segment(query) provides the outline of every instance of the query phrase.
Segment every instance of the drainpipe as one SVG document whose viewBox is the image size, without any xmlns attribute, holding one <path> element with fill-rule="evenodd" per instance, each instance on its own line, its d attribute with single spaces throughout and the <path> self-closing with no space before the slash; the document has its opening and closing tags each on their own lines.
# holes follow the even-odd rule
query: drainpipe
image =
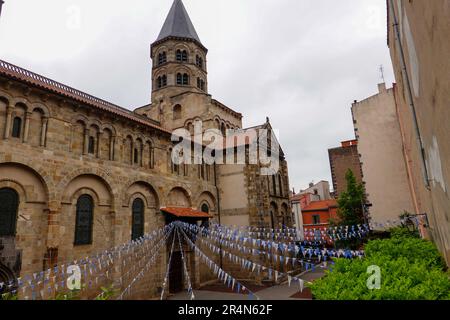
<svg viewBox="0 0 450 320">
<path fill-rule="evenodd" d="M 406 64 L 405 54 L 401 40 L 401 35 L 400 33 L 398 21 L 394 7 L 394 0 L 388 0 L 388 4 L 390 12 L 394 22 L 393 24 L 395 36 L 395 40 L 398 46 L 399 50 L 399 58 L 401 63 L 402 73 L 403 82 L 405 83 L 407 94 L 409 100 L 409 104 L 413 117 L 413 123 L 416 135 L 417 142 L 419 146 L 421 155 L 421 163 L 423 175 L 424 182 L 427 189 L 430 190 L 430 181 L 427 167 L 425 157 L 425 151 L 421 134 L 417 118 L 417 115 L 412 92 L 411 85 Z"/>
</svg>

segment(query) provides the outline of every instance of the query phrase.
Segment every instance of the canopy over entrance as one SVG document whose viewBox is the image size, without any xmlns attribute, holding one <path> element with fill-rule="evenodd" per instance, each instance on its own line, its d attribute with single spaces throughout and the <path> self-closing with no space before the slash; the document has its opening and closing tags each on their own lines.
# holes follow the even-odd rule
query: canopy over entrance
<svg viewBox="0 0 450 320">
<path fill-rule="evenodd" d="M 190 208 L 178 207 L 167 207 L 159 209 L 163 212 L 171 215 L 176 217 L 177 218 L 185 218 L 204 219 L 208 219 L 213 217 L 210 214 Z"/>
</svg>

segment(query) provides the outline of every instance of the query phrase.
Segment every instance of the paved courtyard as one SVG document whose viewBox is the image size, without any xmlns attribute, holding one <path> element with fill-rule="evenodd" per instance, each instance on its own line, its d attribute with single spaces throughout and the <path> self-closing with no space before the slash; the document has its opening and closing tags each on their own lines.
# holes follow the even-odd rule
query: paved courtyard
<svg viewBox="0 0 450 320">
<path fill-rule="evenodd" d="M 304 289 L 304 294 L 300 296 L 307 296 L 300 298 L 292 298 L 292 296 L 300 292 L 300 289 L 298 283 L 291 283 L 291 287 L 286 283 L 283 284 L 265 288 L 256 292 L 255 295 L 261 300 L 311 300 L 308 293 L 309 289 Z M 234 293 L 203 290 L 194 290 L 195 300 L 247 300 L 249 299 L 248 295 Z M 317 268 L 314 272 L 310 271 L 305 273 L 299 277 L 306 282 L 310 282 L 323 276 L 325 272 L 321 269 Z M 186 291 L 184 291 L 169 297 L 169 300 L 189 300 L 189 297 Z M 227 287 L 223 284 L 224 289 Z"/>
</svg>

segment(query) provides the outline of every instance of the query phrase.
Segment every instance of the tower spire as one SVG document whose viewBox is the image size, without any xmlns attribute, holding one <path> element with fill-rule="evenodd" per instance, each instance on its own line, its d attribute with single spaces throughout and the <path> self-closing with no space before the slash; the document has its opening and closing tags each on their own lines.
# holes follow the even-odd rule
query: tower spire
<svg viewBox="0 0 450 320">
<path fill-rule="evenodd" d="M 158 37 L 156 41 L 157 42 L 170 37 L 184 38 L 191 39 L 197 41 L 201 44 L 201 42 L 183 3 L 182 0 L 174 0 L 174 1 L 166 19 Z"/>
</svg>

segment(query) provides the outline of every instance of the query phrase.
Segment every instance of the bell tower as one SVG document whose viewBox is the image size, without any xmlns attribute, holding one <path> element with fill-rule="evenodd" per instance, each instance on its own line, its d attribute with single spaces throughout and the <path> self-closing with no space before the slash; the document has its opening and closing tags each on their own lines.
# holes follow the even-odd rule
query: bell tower
<svg viewBox="0 0 450 320">
<path fill-rule="evenodd" d="M 174 0 L 171 8 L 158 37 L 151 47 L 152 71 L 152 103 L 158 103 L 168 98 L 187 91 L 191 91 L 204 93 L 208 93 L 207 68 L 206 57 L 208 51 L 201 42 L 187 12 L 182 0 Z"/>
</svg>

